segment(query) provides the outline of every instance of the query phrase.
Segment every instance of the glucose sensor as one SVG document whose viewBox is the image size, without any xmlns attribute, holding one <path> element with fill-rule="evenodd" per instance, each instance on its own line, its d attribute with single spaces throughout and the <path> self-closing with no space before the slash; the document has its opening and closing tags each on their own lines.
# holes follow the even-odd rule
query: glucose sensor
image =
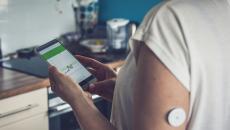
<svg viewBox="0 0 230 130">
<path fill-rule="evenodd" d="M 186 120 L 186 114 L 184 109 L 182 108 L 175 108 L 169 111 L 167 119 L 169 124 L 174 127 L 178 127 L 182 125 Z"/>
</svg>

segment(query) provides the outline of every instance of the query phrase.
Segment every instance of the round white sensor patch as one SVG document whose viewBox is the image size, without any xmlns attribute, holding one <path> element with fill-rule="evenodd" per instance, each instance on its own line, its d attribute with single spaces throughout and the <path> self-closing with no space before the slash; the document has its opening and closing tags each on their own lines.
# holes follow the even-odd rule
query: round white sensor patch
<svg viewBox="0 0 230 130">
<path fill-rule="evenodd" d="M 176 127 L 178 127 L 183 124 L 186 120 L 186 114 L 184 110 L 185 109 L 179 108 L 175 108 L 171 110 L 168 115 L 168 122 L 171 126 Z"/>
</svg>

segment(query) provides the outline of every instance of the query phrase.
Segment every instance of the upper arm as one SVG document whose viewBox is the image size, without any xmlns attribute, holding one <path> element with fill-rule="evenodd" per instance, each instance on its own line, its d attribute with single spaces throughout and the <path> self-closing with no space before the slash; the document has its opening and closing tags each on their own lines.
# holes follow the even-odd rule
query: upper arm
<svg viewBox="0 0 230 130">
<path fill-rule="evenodd" d="M 189 109 L 189 93 L 177 78 L 165 67 L 151 50 L 144 44 L 142 44 L 138 57 L 137 66 L 137 77 L 136 82 L 134 88 L 134 110 L 133 112 L 134 116 L 133 129 L 136 130 L 185 130 L 186 128 L 187 121 L 179 127 L 173 127 L 168 124 L 167 119 L 167 115 L 170 110 L 176 107 L 180 107 L 184 109 L 187 116 Z"/>
</svg>

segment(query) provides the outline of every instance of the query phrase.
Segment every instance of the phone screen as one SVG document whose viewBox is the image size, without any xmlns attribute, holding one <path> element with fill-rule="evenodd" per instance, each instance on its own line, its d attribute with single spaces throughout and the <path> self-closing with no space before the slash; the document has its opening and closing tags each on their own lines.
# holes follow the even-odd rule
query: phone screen
<svg viewBox="0 0 230 130">
<path fill-rule="evenodd" d="M 64 47 L 61 43 L 57 41 L 56 43 L 49 46 L 39 51 L 39 53 L 43 59 L 47 61 L 50 64 L 54 66 L 61 72 L 69 76 L 73 79 L 76 81 L 74 82 L 80 83 L 92 76 L 90 72 L 86 69 L 85 68 L 70 52 L 64 48 Z"/>
</svg>

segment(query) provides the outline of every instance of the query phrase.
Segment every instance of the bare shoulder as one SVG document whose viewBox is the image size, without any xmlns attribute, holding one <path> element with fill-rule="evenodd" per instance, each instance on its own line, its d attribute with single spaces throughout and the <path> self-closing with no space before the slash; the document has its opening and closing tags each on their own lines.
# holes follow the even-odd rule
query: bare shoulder
<svg viewBox="0 0 230 130">
<path fill-rule="evenodd" d="M 184 109 L 187 115 L 189 110 L 189 93 L 187 90 L 161 62 L 151 50 L 144 44 L 140 47 L 140 51 L 138 56 L 137 67 L 137 77 L 136 82 L 134 88 L 134 120 L 133 127 L 136 129 L 143 129 L 148 130 L 153 129 L 176 130 L 185 130 L 187 122 L 183 123 L 180 127 L 171 127 L 167 121 L 167 116 L 168 112 L 174 108 L 178 107 Z"/>
</svg>

